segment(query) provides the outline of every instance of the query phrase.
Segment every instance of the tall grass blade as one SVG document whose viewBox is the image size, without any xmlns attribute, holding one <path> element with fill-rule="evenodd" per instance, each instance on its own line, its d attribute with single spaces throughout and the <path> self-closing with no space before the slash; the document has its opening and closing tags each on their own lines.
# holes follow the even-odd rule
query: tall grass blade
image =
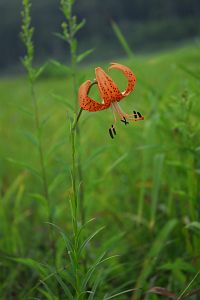
<svg viewBox="0 0 200 300">
<path fill-rule="evenodd" d="M 79 63 L 92 53 L 94 51 L 93 47 L 92 49 L 87 50 L 77 56 L 77 62 Z"/>
<path fill-rule="evenodd" d="M 48 270 L 46 266 L 38 262 L 37 261 L 30 258 L 9 258 L 12 260 L 16 262 L 24 265 L 32 269 L 36 270 L 41 277 L 47 276 L 48 274 Z"/>
<path fill-rule="evenodd" d="M 185 72 L 191 76 L 195 79 L 200 80 L 200 76 L 199 73 L 193 71 L 184 66 L 185 65 L 179 64 L 180 69 L 181 69 Z"/>
<path fill-rule="evenodd" d="M 74 298 L 70 290 L 66 284 L 64 282 L 61 277 L 57 274 L 55 274 L 55 276 L 58 282 L 62 288 L 65 294 L 68 298 L 66 299 L 73 300 L 74 300 Z"/>
<path fill-rule="evenodd" d="M 103 298 L 105 299 L 103 300 L 107 300 L 115 298 L 119 296 L 133 291 L 138 290 L 139 289 L 130 289 L 123 291 L 111 296 Z"/>
<path fill-rule="evenodd" d="M 92 300 L 96 298 L 93 297 L 96 297 L 96 291 L 102 280 L 103 275 L 102 273 L 104 272 L 100 271 L 97 275 L 94 283 L 92 287 L 91 292 L 88 298 L 88 300 Z"/>
<path fill-rule="evenodd" d="M 78 251 L 79 255 L 80 255 L 83 250 L 88 243 L 101 231 L 106 227 L 104 226 L 100 228 L 90 235 L 81 245 L 79 249 L 79 253 Z"/>
<path fill-rule="evenodd" d="M 132 58 L 133 57 L 133 53 L 126 39 L 121 30 L 116 22 L 112 20 L 111 23 L 112 28 L 122 47 L 126 53 L 129 58 Z"/>
<path fill-rule="evenodd" d="M 103 252 L 98 258 L 93 265 L 89 268 L 87 273 L 86 274 L 82 284 L 82 288 L 85 289 L 86 289 L 88 283 L 92 275 L 99 265 L 107 261 L 116 257 L 118 257 L 118 255 L 114 255 L 106 258 L 104 259 L 105 254 L 106 256 L 106 252 Z"/>
</svg>

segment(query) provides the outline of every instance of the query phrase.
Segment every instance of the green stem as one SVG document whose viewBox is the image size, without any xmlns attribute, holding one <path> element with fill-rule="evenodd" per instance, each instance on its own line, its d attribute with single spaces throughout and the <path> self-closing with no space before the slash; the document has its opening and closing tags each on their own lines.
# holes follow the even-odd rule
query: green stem
<svg viewBox="0 0 200 300">
<path fill-rule="evenodd" d="M 75 278 L 75 284 L 76 298 L 77 300 L 80 294 L 79 287 L 79 272 L 78 274 L 79 265 L 78 248 L 78 203 L 77 186 L 76 165 L 76 151 L 75 142 L 76 128 L 78 120 L 80 116 L 74 122 L 71 128 L 71 141 L 72 161 L 72 186 L 73 192 L 72 215 L 73 233 L 74 253 L 73 257 Z"/>
<path fill-rule="evenodd" d="M 79 113 L 81 114 L 82 111 L 78 113 L 78 100 L 77 96 L 78 94 L 77 75 L 77 54 L 74 50 L 72 46 L 72 40 L 70 43 L 71 63 L 72 69 L 73 87 L 74 91 L 75 107 L 75 113 L 78 114 L 77 119 L 76 129 L 77 137 L 78 149 L 81 149 L 80 130 L 78 125 Z M 84 192 L 83 177 L 82 164 L 82 160 L 80 151 L 78 151 L 77 159 L 78 163 L 78 169 L 77 167 L 79 181 L 80 183 L 79 193 L 80 211 L 81 224 L 83 225 L 85 222 L 85 217 L 84 198 Z"/>
<path fill-rule="evenodd" d="M 76 117 L 75 116 L 74 121 L 71 127 L 71 142 L 72 164 L 72 181 L 73 197 L 72 210 L 73 208 L 72 215 L 73 232 L 74 246 L 74 261 L 75 277 L 75 281 L 76 299 L 79 299 L 81 293 L 79 289 L 80 284 L 78 269 L 79 271 L 79 258 L 77 254 L 79 250 L 79 246 L 78 227 L 78 213 L 80 213 L 81 221 L 82 226 L 85 223 L 83 223 L 85 215 L 84 214 L 84 210 L 83 201 L 78 201 L 77 182 L 77 174 L 76 169 L 77 163 L 75 138 L 78 133 L 77 129 L 79 120 L 82 114 L 83 109 L 81 108 L 78 113 Z M 87 269 L 87 253 L 83 260 L 83 265 L 85 273 L 86 273 Z M 77 169 L 79 177 L 79 181 L 80 179 L 80 169 Z M 95 80 L 91 85 L 90 88 L 95 84 L 96 84 Z M 78 162 L 78 167 L 80 164 L 80 159 Z M 79 194 L 80 198 L 81 194 Z M 80 153 L 77 154 L 80 155 Z"/>
<path fill-rule="evenodd" d="M 78 122 L 81 116 L 83 109 L 81 108 L 78 114 L 77 115 L 77 116 L 72 126 L 72 130 L 75 130 Z"/>
<path fill-rule="evenodd" d="M 68 34 L 66 37 L 70 47 L 71 65 L 72 72 L 73 90 L 74 97 L 75 103 L 75 111 L 76 117 L 71 127 L 71 135 L 72 169 L 72 179 L 73 199 L 73 203 L 71 203 L 72 211 L 73 237 L 73 258 L 75 281 L 75 287 L 76 299 L 80 299 L 81 292 L 80 289 L 80 275 L 79 271 L 80 265 L 79 248 L 80 238 L 78 232 L 78 221 L 80 216 L 80 221 L 81 225 L 85 224 L 85 218 L 84 195 L 83 172 L 82 167 L 81 150 L 80 152 L 81 147 L 80 130 L 78 124 L 80 118 L 83 110 L 82 109 L 78 112 L 79 107 L 78 98 L 78 91 L 77 68 L 77 56 L 76 43 L 74 29 L 74 20 L 72 14 L 72 4 L 68 4 L 71 5 L 69 9 L 69 14 L 64 14 L 68 22 Z M 87 271 L 87 252 L 86 256 L 82 258 L 82 262 L 85 274 Z M 79 189 L 77 187 L 77 180 L 80 184 Z"/>
<path fill-rule="evenodd" d="M 37 135 L 38 141 L 38 147 L 40 160 L 41 170 L 43 181 L 44 196 L 45 196 L 48 206 L 49 219 L 51 219 L 50 208 L 49 194 L 47 180 L 46 172 L 45 167 L 43 151 L 41 139 L 40 126 L 39 115 L 37 102 L 35 94 L 35 90 L 33 84 L 31 84 L 31 93 L 33 102 L 35 119 L 35 123 Z"/>
<path fill-rule="evenodd" d="M 48 221 L 49 223 L 53 223 L 53 219 L 51 211 L 50 200 L 49 192 L 48 187 L 46 171 L 45 167 L 44 154 L 42 144 L 41 135 L 40 122 L 38 105 L 36 97 L 35 92 L 34 84 L 32 80 L 30 80 L 31 92 L 34 110 L 35 124 L 36 132 L 38 140 L 38 149 L 40 161 L 42 179 L 43 183 L 43 189 L 44 197 L 45 197 L 48 209 Z M 49 238 L 51 245 L 53 256 L 54 265 L 56 262 L 56 252 L 54 240 L 52 233 L 49 226 Z"/>
<path fill-rule="evenodd" d="M 43 150 L 42 145 L 40 128 L 40 124 L 38 107 L 37 100 L 35 95 L 35 91 L 33 83 L 31 83 L 31 94 L 33 102 L 34 110 L 35 122 L 36 132 L 38 140 L 38 148 L 40 160 L 41 170 L 43 182 L 43 185 L 44 195 L 47 202 L 48 208 L 48 218 L 51 223 L 52 221 L 52 219 L 50 207 L 50 203 L 48 187 L 47 180 L 46 171 L 45 167 Z"/>
</svg>

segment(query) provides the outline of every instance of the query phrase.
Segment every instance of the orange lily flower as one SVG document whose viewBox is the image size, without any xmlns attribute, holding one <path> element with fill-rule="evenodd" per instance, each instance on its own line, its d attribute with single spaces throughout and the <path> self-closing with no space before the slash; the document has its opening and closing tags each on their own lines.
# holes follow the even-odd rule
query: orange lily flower
<svg viewBox="0 0 200 300">
<path fill-rule="evenodd" d="M 86 81 L 80 86 L 78 96 L 81 109 L 86 110 L 90 112 L 94 112 L 103 110 L 111 107 L 114 117 L 114 123 L 109 130 L 109 133 L 112 139 L 116 133 L 115 127 L 116 125 L 116 113 L 120 119 L 125 125 L 129 124 L 126 120 L 132 120 L 136 121 L 140 120 L 144 120 L 144 118 L 139 112 L 133 111 L 133 114 L 128 114 L 124 112 L 120 107 L 118 102 L 122 100 L 122 99 L 130 94 L 133 90 L 136 82 L 136 78 L 131 69 L 123 65 L 116 63 L 112 63 L 108 70 L 113 69 L 117 69 L 123 72 L 128 81 L 128 84 L 126 88 L 123 92 L 120 91 L 116 83 L 98 66 L 95 70 L 96 78 L 92 83 L 91 79 Z M 93 84 L 97 84 L 101 99 L 102 99 L 102 103 L 97 102 L 88 96 L 90 89 Z"/>
</svg>

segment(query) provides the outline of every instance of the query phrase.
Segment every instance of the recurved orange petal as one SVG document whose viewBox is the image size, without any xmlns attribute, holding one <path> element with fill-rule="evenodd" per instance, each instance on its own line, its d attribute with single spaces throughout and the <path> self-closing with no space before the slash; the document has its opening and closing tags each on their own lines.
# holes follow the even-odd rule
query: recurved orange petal
<svg viewBox="0 0 200 300">
<path fill-rule="evenodd" d="M 122 93 L 123 96 L 127 96 L 133 91 L 135 83 L 136 83 L 136 77 L 133 73 L 131 69 L 123 65 L 116 63 L 111 63 L 111 65 L 108 70 L 112 69 L 116 69 L 121 70 L 124 74 L 126 78 L 127 76 L 128 82 L 128 84 L 126 88 Z"/>
<path fill-rule="evenodd" d="M 104 104 L 106 105 L 110 105 L 112 101 L 113 102 L 116 101 L 120 101 L 123 97 L 115 82 L 99 67 L 98 66 L 95 70 L 96 78 L 100 94 L 100 96 L 102 99 Z"/>
<path fill-rule="evenodd" d="M 81 108 L 88 111 L 92 112 L 99 111 L 105 109 L 109 107 L 109 105 L 99 103 L 94 100 L 88 96 L 88 94 L 90 87 L 92 84 L 93 83 L 89 80 L 87 80 L 80 86 L 78 94 L 79 102 Z"/>
</svg>

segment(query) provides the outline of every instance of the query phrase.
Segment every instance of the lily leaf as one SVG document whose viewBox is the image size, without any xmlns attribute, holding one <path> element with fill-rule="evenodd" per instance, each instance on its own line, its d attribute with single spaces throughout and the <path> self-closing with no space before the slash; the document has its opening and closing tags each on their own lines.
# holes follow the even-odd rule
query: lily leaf
<svg viewBox="0 0 200 300">
<path fill-rule="evenodd" d="M 66 41 L 65 35 L 64 37 L 63 34 L 56 32 L 53 33 L 54 35 L 55 36 L 62 40 Z"/>
<path fill-rule="evenodd" d="M 15 160 L 11 158 L 7 158 L 8 161 L 21 167 L 28 170 L 28 171 L 40 179 L 41 179 L 41 176 L 36 169 L 35 169 L 31 166 L 24 162 L 22 162 Z"/>
<path fill-rule="evenodd" d="M 46 63 L 36 70 L 35 75 L 35 79 L 36 79 L 43 73 L 45 69 L 48 65 L 48 62 Z"/>
<path fill-rule="evenodd" d="M 78 25 L 77 23 L 74 34 L 78 32 L 82 27 L 83 29 L 84 24 L 85 26 L 86 21 L 84 18 Z"/>
</svg>

